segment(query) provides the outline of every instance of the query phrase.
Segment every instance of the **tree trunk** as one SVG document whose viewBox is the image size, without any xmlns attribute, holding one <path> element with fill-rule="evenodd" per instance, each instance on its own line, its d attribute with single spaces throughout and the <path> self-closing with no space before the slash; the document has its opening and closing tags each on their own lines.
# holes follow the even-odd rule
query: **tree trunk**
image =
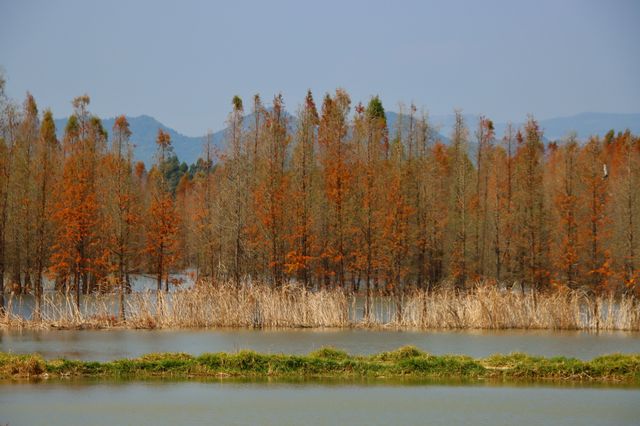
<svg viewBox="0 0 640 426">
<path fill-rule="evenodd" d="M 124 323 L 125 319 L 125 283 L 124 264 L 121 258 L 119 269 L 119 275 L 118 279 L 119 287 L 119 320 Z"/>
</svg>

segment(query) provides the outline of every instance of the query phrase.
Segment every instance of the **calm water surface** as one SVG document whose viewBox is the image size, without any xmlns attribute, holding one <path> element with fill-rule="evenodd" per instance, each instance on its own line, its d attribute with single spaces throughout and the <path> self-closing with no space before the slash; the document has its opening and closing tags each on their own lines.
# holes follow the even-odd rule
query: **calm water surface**
<svg viewBox="0 0 640 426">
<path fill-rule="evenodd" d="M 399 331 L 343 330 L 281 330 L 265 331 L 241 329 L 217 330 L 98 330 L 0 332 L 0 351 L 19 353 L 37 352 L 48 358 L 65 358 L 88 360 L 107 360 L 139 356 L 151 352 L 184 352 L 195 354 L 206 352 L 234 352 L 245 348 L 267 353 L 287 353 L 304 354 L 325 346 L 333 346 L 354 354 L 367 354 L 396 349 L 401 346 L 412 345 L 434 354 L 464 354 L 476 357 L 483 357 L 496 353 L 510 353 L 516 351 L 547 356 L 560 355 L 588 359 L 604 354 L 617 352 L 626 353 L 640 353 L 640 333 L 609 332 L 599 333 L 560 331 L 524 331 L 516 330 L 494 331 L 424 332 Z"/>
<path fill-rule="evenodd" d="M 416 424 L 446 425 L 457 424 L 492 425 L 637 425 L 640 418 L 640 387 L 582 387 L 493 385 L 480 382 L 386 381 L 301 381 L 297 382 L 212 380 L 208 381 L 139 381 L 52 380 L 41 382 L 0 382 L 0 425 L 141 425 L 222 424 L 251 425 Z M 640 352 L 640 334 L 536 331 L 490 331 L 428 332 L 349 330 L 219 330 L 113 330 L 0 332 L 0 350 L 18 353 L 38 352 L 49 358 L 65 357 L 74 359 L 103 360 L 138 356 L 149 352 L 178 351 L 194 353 L 251 349 L 263 352 L 306 353 L 324 346 L 334 346 L 355 354 L 364 354 L 396 349 L 404 345 L 413 345 L 435 354 L 452 353 L 483 357 L 497 352 L 504 353 L 519 351 L 543 355 L 564 355 L 587 359 L 610 352 Z"/>
<path fill-rule="evenodd" d="M 640 389 L 479 386 L 432 385 L 409 386 L 405 385 L 313 384 L 208 382 L 144 382 L 95 384 L 73 383 L 0 384 L 0 424 L 21 425 L 179 425 L 183 424 L 290 425 L 323 425 L 346 424 L 389 425 L 414 424 L 447 425 L 459 424 L 490 425 L 637 425 L 640 417 Z"/>
</svg>

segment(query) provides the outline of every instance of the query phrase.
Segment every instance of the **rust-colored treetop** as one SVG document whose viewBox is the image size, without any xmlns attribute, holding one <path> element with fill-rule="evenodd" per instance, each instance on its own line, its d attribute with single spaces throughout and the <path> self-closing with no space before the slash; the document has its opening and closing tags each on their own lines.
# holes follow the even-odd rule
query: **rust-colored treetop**
<svg viewBox="0 0 640 426">
<path fill-rule="evenodd" d="M 22 104 L 13 103 L 1 93 L 0 178 L 0 272 L 13 291 L 40 291 L 44 275 L 53 281 L 56 289 L 81 294 L 102 291 L 126 291 L 132 273 L 153 273 L 160 291 L 169 289 L 171 274 L 188 269 L 196 276 L 216 281 L 229 280 L 239 286 L 257 279 L 279 286 L 292 281 L 313 289 L 329 287 L 395 294 L 417 288 L 432 291 L 445 284 L 460 292 L 480 281 L 539 292 L 581 289 L 588 295 L 640 293 L 640 138 L 625 130 L 579 140 L 573 135 L 549 143 L 536 119 L 530 116 L 522 126 L 508 126 L 502 135 L 488 116 L 471 123 L 457 110 L 453 129 L 444 142 L 426 115 L 414 105 L 402 106 L 394 124 L 390 122 L 379 95 L 354 104 L 345 89 L 324 95 L 320 106 L 308 90 L 294 120 L 285 108 L 285 99 L 279 94 L 266 106 L 257 94 L 248 107 L 239 96 L 232 97 L 223 147 L 217 147 L 211 136 L 204 139 L 202 158 L 192 165 L 182 164 L 173 152 L 170 133 L 157 129 L 155 165 L 134 161 L 135 138 L 125 116 L 118 116 L 108 134 L 100 119 L 90 112 L 91 99 L 86 94 L 73 99 L 73 111 L 58 142 L 52 111 L 40 112 L 31 93 Z M 372 309 L 367 298 L 365 316 Z"/>
</svg>

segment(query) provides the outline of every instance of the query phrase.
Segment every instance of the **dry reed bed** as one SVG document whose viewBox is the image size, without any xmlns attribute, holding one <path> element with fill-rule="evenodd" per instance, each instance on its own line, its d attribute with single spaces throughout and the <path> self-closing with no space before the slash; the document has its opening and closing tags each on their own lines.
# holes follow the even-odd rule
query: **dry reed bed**
<svg viewBox="0 0 640 426">
<path fill-rule="evenodd" d="M 126 321 L 120 322 L 117 318 L 118 306 L 116 297 L 109 295 L 85 297 L 80 311 L 76 308 L 73 298 L 68 295 L 47 295 L 43 301 L 41 321 L 37 321 L 14 314 L 6 314 L 0 318 L 0 328 L 109 328 L 113 327 L 136 328 L 195 328 L 218 327 L 275 328 L 323 327 L 328 328 L 355 327 L 413 329 L 534 329 L 595 330 L 640 330 L 640 305 L 633 297 L 612 295 L 592 297 L 578 291 L 567 291 L 537 294 L 506 290 L 493 286 L 480 286 L 471 291 L 459 294 L 449 289 L 442 289 L 429 294 L 418 290 L 398 297 L 378 297 L 372 300 L 369 319 L 362 317 L 364 299 L 338 289 L 313 291 L 291 284 L 276 289 L 264 284 L 245 285 L 238 287 L 228 283 L 215 286 L 202 285 L 168 294 L 148 292 L 129 294 L 126 299 Z"/>
</svg>

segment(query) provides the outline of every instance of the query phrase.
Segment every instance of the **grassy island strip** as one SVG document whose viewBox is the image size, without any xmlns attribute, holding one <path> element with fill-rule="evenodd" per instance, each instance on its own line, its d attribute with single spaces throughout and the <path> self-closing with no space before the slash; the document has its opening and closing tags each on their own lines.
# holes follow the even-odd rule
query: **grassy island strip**
<svg viewBox="0 0 640 426">
<path fill-rule="evenodd" d="M 369 356 L 353 356 L 333 348 L 324 348 L 306 355 L 262 354 L 250 351 L 242 351 L 235 353 L 207 353 L 197 356 L 181 353 L 166 353 L 150 354 L 134 359 L 124 359 L 106 362 L 77 361 L 62 359 L 49 361 L 36 354 L 22 355 L 0 353 L 0 379 L 65 377 L 116 378 L 135 379 L 157 377 L 192 378 L 211 377 L 250 377 L 359 378 L 463 378 L 468 379 L 545 380 L 603 382 L 622 382 L 640 385 L 640 354 L 623 355 L 617 354 L 601 356 L 588 361 L 562 357 L 545 358 L 518 353 L 507 355 L 494 355 L 487 358 L 477 359 L 460 355 L 431 355 L 411 347 L 404 347 L 397 350 Z"/>
</svg>

